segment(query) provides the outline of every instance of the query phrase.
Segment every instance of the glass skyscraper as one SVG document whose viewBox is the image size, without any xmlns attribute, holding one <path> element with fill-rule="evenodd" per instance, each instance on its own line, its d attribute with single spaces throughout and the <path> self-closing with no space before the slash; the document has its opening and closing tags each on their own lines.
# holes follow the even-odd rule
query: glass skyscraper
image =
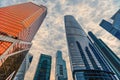
<svg viewBox="0 0 120 80">
<path fill-rule="evenodd" d="M 4 7 L 0 8 L 0 80 L 10 79 L 8 80 L 10 80 L 14 78 L 16 74 L 20 67 L 20 66 L 25 58 L 26 55 L 30 48 L 32 44 L 31 42 L 40 26 L 45 17 L 47 13 L 47 8 L 41 5 L 42 6 L 39 6 L 31 2 L 27 2 L 29 3 L 24 3 L 15 5 L 7 6 L 9 7 Z M 24 74 L 23 75 L 24 77 Z"/>
<path fill-rule="evenodd" d="M 55 80 L 68 80 L 67 75 L 66 63 L 64 59 L 63 61 L 62 54 L 62 52 L 58 50 L 56 54 L 56 64 L 55 69 L 56 67 L 55 72 Z"/>
<path fill-rule="evenodd" d="M 110 64 L 112 68 L 115 73 L 119 78 L 120 80 L 120 58 L 116 56 L 114 52 L 100 39 L 97 39 L 95 36 L 92 32 L 88 32 L 89 36 L 91 37 L 94 42 L 94 44 L 97 48 L 98 49 L 102 52 L 101 53 L 105 58 L 109 64 L 109 66 Z"/>
<path fill-rule="evenodd" d="M 73 77 L 74 80 L 118 80 L 118 78 L 116 74 L 114 72 L 112 68 L 108 62 L 107 62 L 106 58 L 102 55 L 100 50 L 95 46 L 91 40 L 86 34 L 82 28 L 78 23 L 73 16 L 69 15 L 67 15 L 64 17 L 65 23 L 66 35 L 68 44 L 69 54 L 69 55 L 71 66 Z"/>
<path fill-rule="evenodd" d="M 52 57 L 48 55 L 42 54 L 40 55 L 42 56 L 40 56 L 38 64 L 34 78 L 34 80 L 50 80 L 51 64 L 52 62 Z"/>
<path fill-rule="evenodd" d="M 25 74 L 29 67 L 32 61 L 33 56 L 32 55 L 28 53 L 22 63 L 15 76 L 13 80 L 24 80 Z"/>
<path fill-rule="evenodd" d="M 116 15 L 113 15 L 111 19 L 113 20 L 113 23 L 111 23 L 105 20 L 102 20 L 101 24 L 100 22 L 100 26 L 113 35 L 120 40 L 120 10 L 119 10 L 114 14 Z"/>
</svg>

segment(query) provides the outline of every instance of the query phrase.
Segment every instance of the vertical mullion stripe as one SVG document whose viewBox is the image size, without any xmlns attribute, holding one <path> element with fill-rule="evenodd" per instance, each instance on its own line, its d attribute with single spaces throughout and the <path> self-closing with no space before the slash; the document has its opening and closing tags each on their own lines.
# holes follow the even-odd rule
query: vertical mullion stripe
<svg viewBox="0 0 120 80">
<path fill-rule="evenodd" d="M 96 63 L 91 53 L 88 48 L 87 46 L 85 49 L 88 56 L 94 68 L 95 69 L 99 69 L 99 68 Z"/>
<path fill-rule="evenodd" d="M 80 53 L 83 60 L 86 67 L 86 69 L 90 69 L 90 67 L 87 60 L 85 55 L 79 42 L 76 42 Z"/>
</svg>

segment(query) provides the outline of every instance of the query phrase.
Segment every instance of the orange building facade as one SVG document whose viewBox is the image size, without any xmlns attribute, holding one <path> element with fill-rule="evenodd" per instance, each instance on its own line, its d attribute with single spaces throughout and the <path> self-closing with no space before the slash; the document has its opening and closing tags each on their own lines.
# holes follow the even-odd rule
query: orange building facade
<svg viewBox="0 0 120 80">
<path fill-rule="evenodd" d="M 0 74 L 0 80 L 6 78 L 11 74 L 13 74 L 10 72 L 14 72 L 15 73 L 19 67 L 25 56 L 25 55 L 29 50 L 31 46 L 31 42 L 40 26 L 44 19 L 47 13 L 47 11 L 46 7 L 42 6 L 43 5 L 39 6 L 33 3 L 29 2 L 27 3 L 19 4 L 11 6 L 5 7 L 0 8 L 0 72 L 3 72 L 1 73 Z M 20 56 L 21 58 L 21 54 L 23 59 L 20 62 L 19 66 L 17 64 L 17 68 L 11 70 L 8 74 L 7 69 L 9 70 L 11 69 L 6 68 L 6 65 L 10 65 L 9 63 L 13 56 L 16 60 L 17 57 L 18 61 Z M 13 60 L 13 65 L 15 61 Z M 15 56 L 19 54 L 19 56 Z M 13 66 L 9 66 L 9 68 L 11 67 Z"/>
</svg>

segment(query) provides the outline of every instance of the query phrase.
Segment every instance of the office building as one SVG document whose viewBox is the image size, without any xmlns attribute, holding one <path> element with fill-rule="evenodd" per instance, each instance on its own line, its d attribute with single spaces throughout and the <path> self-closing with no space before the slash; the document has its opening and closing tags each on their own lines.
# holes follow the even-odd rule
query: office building
<svg viewBox="0 0 120 80">
<path fill-rule="evenodd" d="M 58 50 L 56 54 L 56 64 L 55 69 L 56 67 L 55 72 L 55 80 L 68 80 L 67 75 L 66 63 L 64 59 L 63 61 L 62 54 L 62 52 Z"/>
<path fill-rule="evenodd" d="M 113 70 L 119 78 L 120 80 L 120 58 L 117 56 L 116 55 L 104 42 L 100 39 L 97 39 L 95 35 L 91 32 L 88 32 L 89 36 L 91 37 L 94 42 L 94 45 L 97 45 L 95 46 L 99 48 L 96 48 L 100 50 L 102 55 L 104 56 L 107 61 L 111 66 Z"/>
<path fill-rule="evenodd" d="M 40 56 L 38 64 L 34 78 L 34 80 L 50 80 L 51 64 L 52 62 L 52 57 L 48 55 L 42 54 L 40 55 L 42 56 Z"/>
<path fill-rule="evenodd" d="M 71 67 L 72 70 L 73 80 L 119 80 L 117 76 L 114 72 L 111 66 L 104 57 L 101 53 L 101 50 L 100 52 L 94 44 L 93 46 L 93 43 L 79 24 L 75 19 L 74 17 L 70 15 L 66 15 L 64 18 L 65 22 L 66 35 L 68 44 L 69 55 Z"/>
<path fill-rule="evenodd" d="M 103 20 L 101 21 L 100 26 L 110 33 L 118 39 L 120 40 L 120 10 L 119 10 L 114 14 L 116 15 L 113 15 L 111 19 L 113 20 L 113 23 L 107 22 L 109 21 Z"/>
<path fill-rule="evenodd" d="M 24 80 L 25 74 L 27 71 L 32 61 L 33 57 L 32 55 L 28 53 L 22 63 L 15 76 L 13 80 Z"/>
<path fill-rule="evenodd" d="M 31 46 L 32 45 L 31 42 L 40 26 L 44 19 L 47 13 L 47 11 L 46 7 L 42 6 L 43 5 L 39 6 L 33 3 L 29 2 L 27 3 L 25 3 L 14 5 L 9 6 L 0 8 L 0 80 L 10 79 L 8 80 L 10 80 L 14 78 L 17 72 L 20 67 L 20 66 L 25 58 L 25 57 Z"/>
</svg>

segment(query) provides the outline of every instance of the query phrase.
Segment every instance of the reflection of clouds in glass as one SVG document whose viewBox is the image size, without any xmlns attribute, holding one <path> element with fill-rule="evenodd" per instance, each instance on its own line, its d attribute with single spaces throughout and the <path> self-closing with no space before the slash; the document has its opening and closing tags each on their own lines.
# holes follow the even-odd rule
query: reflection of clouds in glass
<svg viewBox="0 0 120 80">
<path fill-rule="evenodd" d="M 62 50 L 63 54 L 63 56 L 67 62 L 68 76 L 70 76 L 69 79 L 67 80 L 71 80 L 70 77 L 71 79 L 69 60 L 68 54 L 67 47 L 64 23 L 64 15 L 68 14 L 72 15 L 76 16 L 75 17 L 86 32 L 91 31 L 98 37 L 102 39 L 108 46 L 120 56 L 120 46 L 120 42 L 110 34 L 99 26 L 100 21 L 104 18 L 104 19 L 108 19 L 118 10 L 120 3 L 120 1 L 118 0 L 109 0 L 109 2 L 106 0 L 1 0 L 0 2 L 0 6 L 12 5 L 18 3 L 32 1 L 40 5 L 41 4 L 45 5 L 48 9 L 48 13 L 40 28 L 35 37 L 33 41 L 33 44 L 31 48 L 30 53 L 32 53 L 34 57 L 33 56 L 33 61 L 28 71 L 25 79 L 28 80 L 28 78 L 32 80 L 33 77 L 35 72 L 39 56 L 42 53 L 44 53 L 52 55 L 53 59 L 51 76 L 51 80 L 54 80 L 54 75 L 55 69 L 54 71 L 55 65 L 55 54 L 58 49 Z"/>
</svg>

